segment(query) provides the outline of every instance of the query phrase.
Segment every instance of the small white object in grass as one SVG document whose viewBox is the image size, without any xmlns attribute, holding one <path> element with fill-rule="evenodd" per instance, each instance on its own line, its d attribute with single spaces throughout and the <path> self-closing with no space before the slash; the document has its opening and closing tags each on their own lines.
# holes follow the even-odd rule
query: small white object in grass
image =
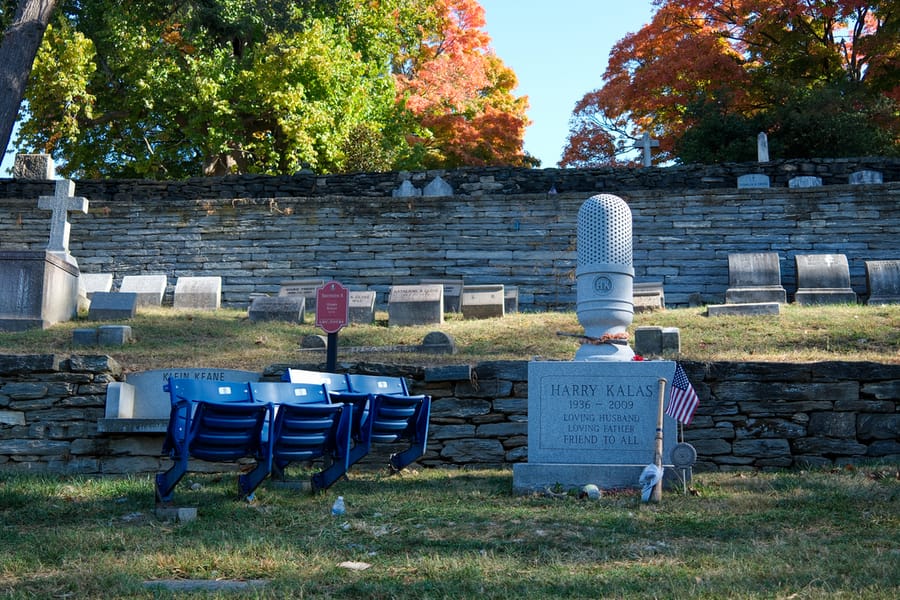
<svg viewBox="0 0 900 600">
<path fill-rule="evenodd" d="M 602 494 L 601 490 L 596 485 L 592 484 L 588 484 L 583 486 L 580 496 L 585 497 L 592 500 L 597 500 L 601 498 Z"/>
</svg>

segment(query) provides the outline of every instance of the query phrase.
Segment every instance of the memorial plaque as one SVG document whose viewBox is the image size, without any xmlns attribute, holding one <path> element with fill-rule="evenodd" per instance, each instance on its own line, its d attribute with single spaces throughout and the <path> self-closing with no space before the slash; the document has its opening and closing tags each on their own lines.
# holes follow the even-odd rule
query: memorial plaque
<svg viewBox="0 0 900 600">
<path fill-rule="evenodd" d="M 327 333 L 334 334 L 349 323 L 349 290 L 337 281 L 330 281 L 317 290 L 316 297 L 316 326 L 320 328 Z"/>
<path fill-rule="evenodd" d="M 438 284 L 431 285 L 407 285 L 391 286 L 388 303 L 389 326 L 399 326 L 433 324 L 443 323 L 443 286 Z"/>
<path fill-rule="evenodd" d="M 152 275 L 138 275 L 124 276 L 119 289 L 120 292 L 132 292 L 137 294 L 137 307 L 152 306 L 161 306 L 167 283 L 167 276 L 164 274 L 154 274 Z"/>
<path fill-rule="evenodd" d="M 460 302 L 461 310 L 465 319 L 475 319 L 501 317 L 505 316 L 505 290 L 503 284 L 493 284 L 485 285 L 464 286 Z"/>
</svg>

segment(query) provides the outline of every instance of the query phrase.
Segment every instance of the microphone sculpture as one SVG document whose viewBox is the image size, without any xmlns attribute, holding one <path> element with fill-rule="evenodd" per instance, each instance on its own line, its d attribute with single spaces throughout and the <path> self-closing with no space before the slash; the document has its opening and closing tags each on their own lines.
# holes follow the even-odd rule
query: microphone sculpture
<svg viewBox="0 0 900 600">
<path fill-rule="evenodd" d="M 627 328 L 633 320 L 633 283 L 634 275 L 632 251 L 632 216 L 628 205 L 619 197 L 608 194 L 598 194 L 585 201 L 579 210 L 577 225 L 576 314 L 585 331 L 585 342 L 576 353 L 575 360 L 631 361 L 635 354 L 628 344 Z"/>
</svg>

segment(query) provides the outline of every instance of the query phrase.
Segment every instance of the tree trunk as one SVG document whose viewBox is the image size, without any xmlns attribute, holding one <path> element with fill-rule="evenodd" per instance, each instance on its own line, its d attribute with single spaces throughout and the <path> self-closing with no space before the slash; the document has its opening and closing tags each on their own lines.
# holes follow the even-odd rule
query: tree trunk
<svg viewBox="0 0 900 600">
<path fill-rule="evenodd" d="M 57 4 L 57 0 L 19 0 L 15 17 L 9 28 L 4 32 L 0 48 L 0 149 L 4 155 L 9 144 L 27 82 L 38 50 L 51 15 Z"/>
</svg>

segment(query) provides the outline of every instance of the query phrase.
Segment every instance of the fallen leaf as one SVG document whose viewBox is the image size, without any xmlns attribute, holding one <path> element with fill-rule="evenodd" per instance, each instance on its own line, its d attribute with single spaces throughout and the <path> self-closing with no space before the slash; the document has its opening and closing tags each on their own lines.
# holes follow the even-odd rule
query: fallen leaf
<svg viewBox="0 0 900 600">
<path fill-rule="evenodd" d="M 338 565 L 339 567 L 355 571 L 362 571 L 368 569 L 373 565 L 365 562 L 349 561 L 344 561 Z"/>
</svg>

